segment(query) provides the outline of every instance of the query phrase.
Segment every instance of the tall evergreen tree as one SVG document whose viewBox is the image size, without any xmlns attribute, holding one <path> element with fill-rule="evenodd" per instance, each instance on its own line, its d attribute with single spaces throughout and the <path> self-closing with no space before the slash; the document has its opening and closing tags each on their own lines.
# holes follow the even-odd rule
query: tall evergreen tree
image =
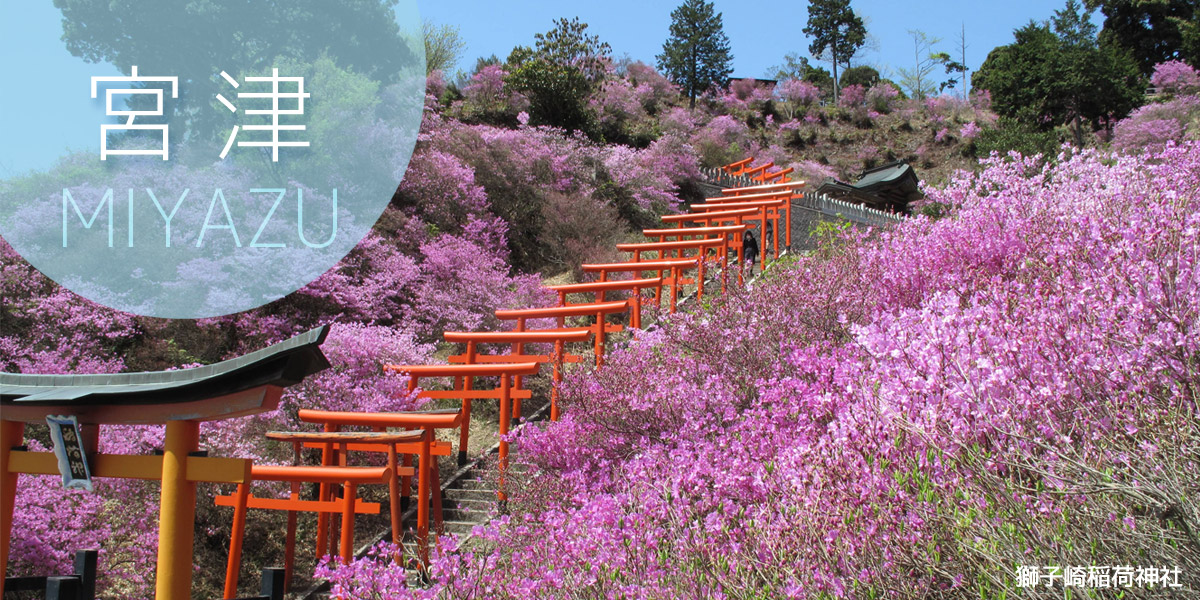
<svg viewBox="0 0 1200 600">
<path fill-rule="evenodd" d="M 723 31 L 722 14 L 714 12 L 714 3 L 698 0 L 686 0 L 671 13 L 670 36 L 663 46 L 663 52 L 657 56 L 658 69 L 683 89 L 688 96 L 690 108 L 694 108 L 697 95 L 713 85 L 725 85 L 732 70 L 732 56 L 728 39 Z"/>
<path fill-rule="evenodd" d="M 1141 102 L 1144 86 L 1133 59 L 1123 49 L 1098 44 L 1095 29 L 1076 0 L 1069 0 L 1063 10 L 1057 11 L 1051 24 L 1031 22 L 1015 32 L 1015 43 L 993 49 L 973 78 L 974 87 L 990 90 L 994 109 L 1001 115 L 1042 130 L 1048 130 L 1058 125 L 1069 124 L 1077 145 L 1083 145 L 1085 125 L 1096 128 L 1122 118 Z"/>
<path fill-rule="evenodd" d="M 1149 75 L 1156 64 L 1177 59 L 1200 62 L 1200 58 L 1195 51 L 1194 41 L 1188 35 L 1194 35 L 1200 16 L 1200 0 L 1084 0 L 1088 9 L 1099 8 L 1105 17 L 1100 37 L 1101 45 L 1117 45 L 1130 51 L 1142 74 Z"/>
<path fill-rule="evenodd" d="M 815 57 L 829 60 L 833 68 L 834 90 L 834 100 L 837 101 L 838 87 L 838 64 L 847 64 L 853 53 L 865 43 L 866 30 L 862 20 L 850 7 L 850 0 L 811 0 L 808 9 L 809 16 L 808 24 L 802 31 L 813 40 L 809 47 L 810 53 Z"/>
</svg>

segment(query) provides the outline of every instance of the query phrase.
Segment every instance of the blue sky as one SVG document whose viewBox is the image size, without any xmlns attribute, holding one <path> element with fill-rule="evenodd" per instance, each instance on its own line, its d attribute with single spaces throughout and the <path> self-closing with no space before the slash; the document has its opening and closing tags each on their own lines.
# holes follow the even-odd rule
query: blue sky
<svg viewBox="0 0 1200 600">
<path fill-rule="evenodd" d="M 533 44 L 533 34 L 551 29 L 553 18 L 579 16 L 597 36 L 611 45 L 615 56 L 627 55 L 652 64 L 669 32 L 670 14 L 680 1 L 644 0 L 607 0 L 603 2 L 558 2 L 547 0 L 471 0 L 450 2 L 419 2 L 423 17 L 434 22 L 458 26 L 468 45 L 461 67 L 471 68 L 476 57 L 496 54 L 503 60 L 516 44 Z M 967 62 L 974 71 L 992 48 L 1012 42 L 1012 32 L 1032 20 L 1046 20 L 1065 5 L 1065 0 L 852 0 L 851 7 L 867 21 L 867 28 L 878 44 L 878 51 L 869 53 L 864 63 L 894 70 L 913 61 L 913 42 L 907 31 L 914 28 L 945 40 L 938 48 L 957 54 L 957 39 L 964 24 L 968 43 Z M 807 2 L 747 0 L 737 2 L 716 0 L 715 7 L 721 13 L 734 56 L 734 76 L 762 77 L 770 66 L 780 64 L 784 55 L 792 51 L 807 55 L 808 40 L 801 31 L 807 23 Z"/>
<path fill-rule="evenodd" d="M 6 74 L 0 89 L 0 179 L 47 167 L 68 148 L 87 148 L 97 145 L 97 124 L 105 120 L 102 110 L 93 103 L 79 100 L 81 82 L 85 101 L 89 77 L 118 74 L 111 66 L 88 64 L 68 54 L 61 41 L 60 15 L 49 0 L 7 0 L 0 4 L 0 59 Z M 590 30 L 612 46 L 615 57 L 626 56 L 652 64 L 668 33 L 671 12 L 678 2 L 654 0 L 613 0 L 569 3 L 549 0 L 462 0 L 438 2 L 417 0 L 423 18 L 437 23 L 457 26 L 468 45 L 459 67 L 468 70 L 479 56 L 497 55 L 504 59 L 515 45 L 532 45 L 534 34 L 550 29 L 555 18 L 577 16 L 589 24 Z M 1033 19 L 1045 20 L 1066 3 L 1053 0 L 852 0 L 852 8 L 864 18 L 877 49 L 864 56 L 864 64 L 874 65 L 886 74 L 913 62 L 913 44 L 907 30 L 918 29 L 944 40 L 937 48 L 957 55 L 957 35 L 965 24 L 968 45 L 967 64 L 974 71 L 993 47 L 1012 42 L 1012 31 Z M 807 19 L 807 2 L 750 0 L 729 2 L 717 0 L 734 56 L 734 76 L 761 77 L 789 51 L 807 55 L 808 39 L 801 33 Z M 60 118 L 48 123 L 21 118 L 21 102 L 61 103 Z"/>
</svg>

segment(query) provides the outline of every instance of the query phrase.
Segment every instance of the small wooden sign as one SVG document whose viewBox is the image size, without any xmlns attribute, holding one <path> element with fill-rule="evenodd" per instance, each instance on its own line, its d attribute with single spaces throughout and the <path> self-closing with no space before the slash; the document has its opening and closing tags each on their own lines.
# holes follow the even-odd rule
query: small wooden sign
<svg viewBox="0 0 1200 600">
<path fill-rule="evenodd" d="M 57 458 L 59 471 L 62 475 L 64 487 L 68 489 L 85 489 L 89 492 L 93 490 L 90 471 L 82 441 L 79 424 L 75 416 L 59 416 L 51 415 L 46 417 L 54 447 L 54 453 Z"/>
</svg>

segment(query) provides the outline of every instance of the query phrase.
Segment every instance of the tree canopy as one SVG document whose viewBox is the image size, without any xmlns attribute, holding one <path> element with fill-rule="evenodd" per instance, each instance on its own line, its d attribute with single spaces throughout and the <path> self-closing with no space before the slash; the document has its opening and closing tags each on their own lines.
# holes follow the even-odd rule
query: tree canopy
<svg viewBox="0 0 1200 600">
<path fill-rule="evenodd" d="M 846 69 L 843 73 L 841 79 L 841 83 L 843 87 L 847 87 L 851 85 L 859 85 L 865 88 L 869 88 L 875 85 L 880 81 L 881 77 L 877 69 L 866 65 L 861 65 Z"/>
<path fill-rule="evenodd" d="M 810 54 L 819 58 L 824 57 L 832 64 L 834 84 L 834 99 L 837 100 L 838 76 L 838 64 L 848 64 L 849 58 L 865 43 L 866 30 L 862 20 L 851 8 L 849 0 L 812 0 L 808 7 L 809 21 L 803 32 L 813 39 L 809 47 Z"/>
<path fill-rule="evenodd" d="M 811 64 L 807 57 L 803 57 L 796 53 L 787 53 L 784 58 L 784 64 L 770 67 L 767 73 L 768 77 L 781 81 L 789 79 L 803 80 L 815 85 L 824 93 L 832 93 L 833 79 L 828 70 Z"/>
<path fill-rule="evenodd" d="M 1196 66 L 1200 61 L 1194 37 L 1200 12 L 1200 3 L 1196 0 L 1085 0 L 1089 10 L 1099 8 L 1105 18 L 1100 37 L 1100 43 L 1117 45 L 1130 51 L 1142 75 L 1149 75 L 1155 65 L 1171 60 L 1185 60 Z"/>
<path fill-rule="evenodd" d="M 1013 118 L 1044 131 L 1059 125 L 1071 123 L 1076 142 L 1081 145 L 1085 123 L 1095 128 L 1124 116 L 1140 103 L 1144 87 L 1133 60 L 1118 48 L 1101 45 L 1097 42 L 1095 28 L 1088 21 L 1076 0 L 1069 0 L 1065 8 L 1057 12 L 1052 23 L 1030 23 L 1015 32 L 1015 43 L 994 49 L 973 77 L 973 86 L 991 91 L 994 109 L 1002 116 Z"/>
<path fill-rule="evenodd" d="M 466 47 L 466 41 L 461 37 L 458 26 L 446 25 L 438 25 L 425 20 L 422 28 L 426 59 L 426 73 L 430 74 L 437 70 L 449 75 L 449 70 L 456 65 Z"/>
<path fill-rule="evenodd" d="M 723 30 L 722 14 L 715 12 L 713 3 L 700 0 L 687 0 L 671 13 L 670 36 L 664 44 L 662 53 L 657 56 L 657 68 L 684 90 L 688 97 L 690 106 L 694 109 L 696 96 L 714 85 L 724 86 L 732 71 L 732 57 L 729 41 Z"/>
<path fill-rule="evenodd" d="M 603 79 L 611 54 L 611 48 L 596 36 L 586 34 L 588 25 L 577 18 L 569 20 L 563 18 L 555 21 L 555 27 L 547 33 L 535 35 L 536 43 L 534 48 L 520 47 L 514 49 L 508 60 L 509 70 L 508 83 L 527 96 L 530 102 L 529 116 L 534 124 L 558 126 L 568 130 L 593 134 L 593 116 L 587 105 L 587 97 Z"/>
<path fill-rule="evenodd" d="M 900 68 L 899 71 L 901 76 L 900 83 L 907 92 L 909 96 L 915 99 L 923 99 L 939 91 L 933 75 L 938 65 L 950 59 L 946 53 L 937 53 L 933 52 L 933 46 L 942 40 L 929 36 L 925 32 L 917 30 L 907 30 L 914 42 L 914 69 Z"/>
</svg>

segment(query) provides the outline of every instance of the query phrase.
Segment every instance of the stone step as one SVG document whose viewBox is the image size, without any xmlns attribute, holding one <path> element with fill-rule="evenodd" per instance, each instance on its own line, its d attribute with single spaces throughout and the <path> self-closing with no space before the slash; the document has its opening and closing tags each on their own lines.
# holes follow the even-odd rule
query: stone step
<svg viewBox="0 0 1200 600">
<path fill-rule="evenodd" d="M 474 488 L 464 489 L 456 489 L 452 488 L 444 491 L 443 498 L 457 502 L 462 501 L 479 501 L 484 502 L 488 501 L 495 502 L 497 499 L 497 494 L 495 490 Z"/>
<path fill-rule="evenodd" d="M 444 510 L 454 509 L 465 510 L 476 512 L 480 511 L 485 512 L 495 507 L 497 499 L 494 496 L 487 499 L 462 498 L 456 499 L 444 498 L 442 505 Z"/>
<path fill-rule="evenodd" d="M 463 479 L 456 483 L 455 487 L 464 490 L 487 490 L 495 492 L 496 488 L 494 483 L 490 481 L 482 479 Z"/>
</svg>

